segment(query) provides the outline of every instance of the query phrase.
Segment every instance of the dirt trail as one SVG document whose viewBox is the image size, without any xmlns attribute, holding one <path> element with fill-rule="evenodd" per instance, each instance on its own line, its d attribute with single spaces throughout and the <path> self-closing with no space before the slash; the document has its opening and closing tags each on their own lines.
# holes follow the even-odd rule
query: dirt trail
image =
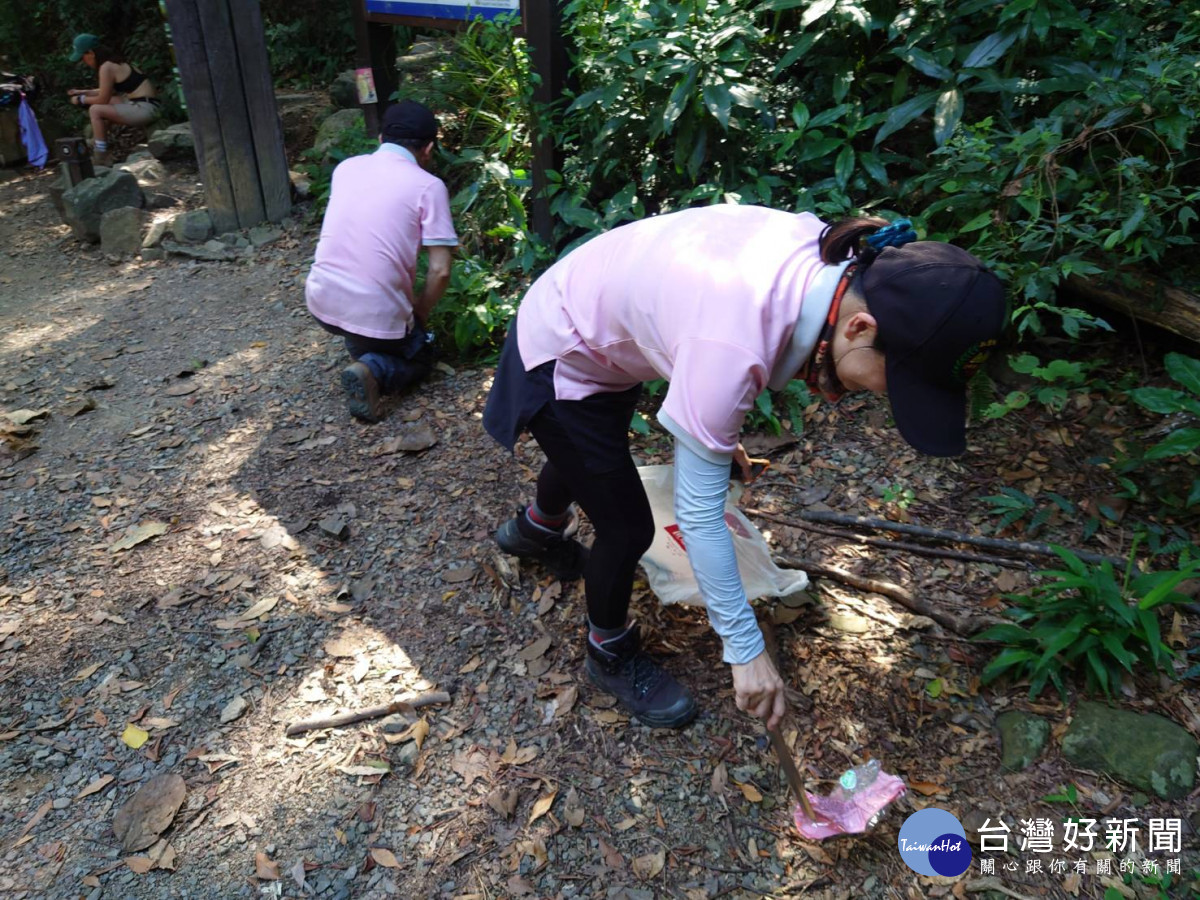
<svg viewBox="0 0 1200 900">
<path fill-rule="evenodd" d="M 937 799 L 959 811 L 1032 813 L 1032 802 L 1063 782 L 1062 765 L 1051 761 L 993 787 L 998 755 L 991 706 L 975 693 L 929 698 L 922 666 L 967 687 L 973 651 L 880 599 L 826 592 L 822 605 L 777 610 L 786 676 L 797 688 L 810 772 L 827 777 L 870 754 L 931 790 L 910 795 L 872 837 L 820 847 L 792 839 L 786 788 L 759 727 L 735 709 L 717 641 L 697 612 L 662 608 L 642 589 L 635 605 L 655 647 L 703 700 L 702 718 L 681 734 L 632 725 L 582 679 L 580 587 L 562 585 L 496 555 L 489 535 L 530 487 L 538 458 L 524 445 L 515 463 L 487 439 L 478 423 L 489 371 L 445 367 L 377 427 L 351 422 L 336 388 L 343 351 L 306 318 L 301 285 L 315 237 L 298 225 L 248 263 L 114 262 L 72 241 L 46 198 L 47 174 L 0 183 L 0 411 L 37 410 L 32 454 L 0 460 L 0 896 L 49 898 L 406 897 L 854 897 L 939 896 L 950 889 L 908 872 L 894 849 L 902 816 Z M 851 512 L 900 465 L 918 473 L 934 501 L 952 506 L 969 468 L 870 448 L 884 411 L 866 407 L 867 428 L 841 436 L 838 416 L 817 417 L 838 450 L 806 468 L 797 454 L 782 457 L 752 499 L 763 508 L 786 509 L 801 489 Z M 187 797 L 159 845 L 124 852 L 112 830 L 114 816 L 154 775 L 182 775 Z M 884 574 L 964 609 L 989 592 L 963 564 L 885 563 Z M 286 725 L 312 715 L 367 707 L 433 688 L 450 692 L 450 704 L 286 739 Z M 425 425 L 438 442 L 419 454 L 396 449 L 395 438 Z M 819 552 L 804 533 L 775 528 L 781 550 Z M 872 565 L 862 546 L 821 545 L 844 563 Z M 660 438 L 638 447 L 648 461 L 666 449 Z"/>
</svg>

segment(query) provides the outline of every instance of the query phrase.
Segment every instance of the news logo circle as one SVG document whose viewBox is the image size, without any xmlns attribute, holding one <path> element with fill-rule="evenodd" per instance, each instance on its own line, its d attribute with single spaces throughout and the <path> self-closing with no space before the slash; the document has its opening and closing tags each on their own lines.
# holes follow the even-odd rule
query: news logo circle
<svg viewBox="0 0 1200 900">
<path fill-rule="evenodd" d="M 955 816 L 947 811 L 931 807 L 913 813 L 905 821 L 899 833 L 898 845 L 902 861 L 911 869 L 921 875 L 954 877 L 963 874 L 971 865 L 972 853 L 963 828 Z"/>
</svg>

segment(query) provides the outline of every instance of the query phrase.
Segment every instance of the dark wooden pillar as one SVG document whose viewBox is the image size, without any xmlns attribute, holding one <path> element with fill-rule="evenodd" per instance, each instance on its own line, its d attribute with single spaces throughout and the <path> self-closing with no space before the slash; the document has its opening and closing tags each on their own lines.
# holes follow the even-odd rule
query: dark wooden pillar
<svg viewBox="0 0 1200 900">
<path fill-rule="evenodd" d="M 524 0 L 526 37 L 530 48 L 532 70 L 541 77 L 534 89 L 534 100 L 549 112 L 543 121 L 545 129 L 534 134 L 532 176 L 533 183 L 532 224 L 534 232 L 548 244 L 553 240 L 553 218 L 545 191 L 548 182 L 545 175 L 547 169 L 561 172 L 561 153 L 557 150 L 551 130 L 555 128 L 562 110 L 561 101 L 569 64 L 561 28 L 561 12 L 559 0 Z"/>
<path fill-rule="evenodd" d="M 378 135 L 383 113 L 392 102 L 391 98 L 398 88 L 398 75 L 395 62 L 397 53 L 394 27 L 389 24 L 382 24 L 366 21 L 363 0 L 349 0 L 354 25 L 356 45 L 356 68 L 371 70 L 376 94 L 376 102 L 360 104 L 364 117 L 367 135 Z"/>
<path fill-rule="evenodd" d="M 208 209 L 218 232 L 250 227 L 264 221 L 278 221 L 290 212 L 290 182 L 258 0 L 168 0 L 167 9 L 182 86 L 189 111 L 200 173 L 206 189 Z"/>
</svg>

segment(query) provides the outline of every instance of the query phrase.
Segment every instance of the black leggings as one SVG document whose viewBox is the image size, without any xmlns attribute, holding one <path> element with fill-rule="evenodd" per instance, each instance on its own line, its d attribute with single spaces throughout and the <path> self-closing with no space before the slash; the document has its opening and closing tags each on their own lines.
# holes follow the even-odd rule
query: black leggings
<svg viewBox="0 0 1200 900">
<path fill-rule="evenodd" d="M 573 434 L 562 423 L 555 409 L 579 410 L 574 404 L 588 404 L 590 412 L 598 411 L 587 401 L 550 401 L 527 424 L 548 460 L 538 476 L 537 506 L 551 516 L 565 511 L 573 500 L 579 504 L 593 525 L 595 537 L 584 576 L 588 615 L 592 626 L 604 629 L 619 629 L 626 623 L 635 568 L 654 538 L 654 524 L 649 502 L 628 448 L 629 407 L 619 402 L 603 413 L 603 441 L 588 440 L 595 435 Z M 593 414 L 589 417 L 593 426 L 601 424 Z"/>
</svg>

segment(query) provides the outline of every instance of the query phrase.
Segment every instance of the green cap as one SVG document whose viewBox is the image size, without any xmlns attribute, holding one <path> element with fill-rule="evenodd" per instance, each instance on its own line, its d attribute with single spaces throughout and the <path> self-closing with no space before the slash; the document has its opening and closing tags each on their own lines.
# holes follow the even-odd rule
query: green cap
<svg viewBox="0 0 1200 900">
<path fill-rule="evenodd" d="M 92 50 L 100 43 L 100 39 L 96 35 L 85 33 L 75 36 L 73 43 L 73 50 L 69 57 L 70 62 L 76 62 L 80 60 L 85 53 Z"/>
</svg>

